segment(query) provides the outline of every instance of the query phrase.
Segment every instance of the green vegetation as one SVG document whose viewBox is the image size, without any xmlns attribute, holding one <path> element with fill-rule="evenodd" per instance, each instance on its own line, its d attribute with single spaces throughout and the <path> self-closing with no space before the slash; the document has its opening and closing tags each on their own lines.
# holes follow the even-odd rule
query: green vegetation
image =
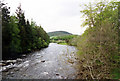
<svg viewBox="0 0 120 81">
<path fill-rule="evenodd" d="M 67 43 L 58 43 L 62 45 L 67 45 Z"/>
<path fill-rule="evenodd" d="M 120 47 L 120 2 L 113 1 L 110 2 L 104 1 L 92 4 L 90 2 L 89 5 L 84 5 L 85 9 L 81 11 L 81 12 L 86 19 L 82 25 L 83 27 L 87 25 L 88 27 L 87 29 L 81 36 L 73 35 L 70 33 L 63 31 L 61 31 L 51 32 L 47 34 L 41 26 L 37 26 L 34 21 L 29 22 L 29 20 L 26 20 L 25 17 L 24 13 L 21 8 L 21 6 L 20 5 L 16 11 L 16 16 L 10 16 L 10 14 L 9 7 L 5 6 L 6 5 L 2 3 L 2 47 L 3 59 L 12 56 L 16 56 L 21 54 L 30 52 L 34 50 L 40 49 L 48 46 L 49 42 L 52 42 L 60 44 L 65 45 L 67 44 L 76 46 L 78 50 L 78 55 L 79 63 L 78 68 L 79 66 L 79 74 L 78 78 L 81 79 L 120 79 L 120 51 L 119 53 Z M 49 35 L 50 37 L 51 35 L 50 40 L 49 39 Z"/>
<path fill-rule="evenodd" d="M 83 26 L 87 25 L 89 26 L 88 28 L 82 35 L 71 40 L 69 42 L 70 45 L 75 45 L 78 49 L 79 63 L 80 61 L 79 67 L 80 71 L 79 72 L 79 77 L 77 78 L 84 79 L 120 79 L 120 51 L 119 53 L 120 47 L 120 39 L 119 41 L 120 33 L 117 32 L 119 32 L 120 22 L 118 22 L 118 18 L 120 18 L 120 2 L 111 1 L 111 2 L 102 1 L 102 2 L 95 3 L 93 4 L 85 5 L 85 10 L 81 11 L 86 18 L 85 23 L 84 21 Z"/>
<path fill-rule="evenodd" d="M 55 31 L 53 32 L 49 32 L 48 35 L 51 36 L 60 36 L 69 35 L 73 35 L 71 33 L 64 31 Z"/>
<path fill-rule="evenodd" d="M 66 44 L 70 41 L 68 40 L 72 39 L 78 35 L 65 35 L 63 36 L 54 36 L 50 37 L 50 42 L 61 44 L 67 45 Z"/>
<path fill-rule="evenodd" d="M 49 37 L 48 35 L 41 26 L 37 26 L 34 21 L 31 21 L 31 24 L 27 19 L 26 21 L 25 16 L 23 10 L 22 10 L 20 5 L 16 11 L 16 15 L 18 16 L 10 16 L 10 10 L 9 12 L 10 7 L 7 7 L 4 3 L 0 3 L 1 4 L 2 4 L 2 32 L 2 55 L 3 59 L 5 59 L 9 57 L 17 56 L 23 53 L 27 53 L 37 49 L 40 49 L 48 46 L 49 42 Z"/>
</svg>

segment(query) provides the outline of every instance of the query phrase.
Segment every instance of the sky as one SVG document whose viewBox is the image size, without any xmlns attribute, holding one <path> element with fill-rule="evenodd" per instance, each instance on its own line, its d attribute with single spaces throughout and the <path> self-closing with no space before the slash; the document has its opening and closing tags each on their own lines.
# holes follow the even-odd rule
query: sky
<svg viewBox="0 0 120 81">
<path fill-rule="evenodd" d="M 33 21 L 35 21 L 37 25 L 41 25 L 46 32 L 59 31 L 66 31 L 71 33 L 80 35 L 85 31 L 86 27 L 82 27 L 81 25 L 84 19 L 82 16 L 82 13 L 80 13 L 80 10 L 84 9 L 79 5 L 88 4 L 90 2 L 94 2 L 94 0 L 4 0 L 4 2 L 8 3 L 7 5 L 12 8 L 10 10 L 12 15 L 16 13 L 15 12 L 20 3 L 21 3 L 22 10 L 26 13 L 25 14 L 26 19 L 30 19 L 29 20 L 33 19 Z"/>
</svg>

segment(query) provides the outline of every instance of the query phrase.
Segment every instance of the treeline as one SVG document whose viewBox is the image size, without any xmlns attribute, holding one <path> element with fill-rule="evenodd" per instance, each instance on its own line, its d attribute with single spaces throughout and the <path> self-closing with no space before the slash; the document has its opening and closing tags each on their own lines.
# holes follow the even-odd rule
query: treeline
<svg viewBox="0 0 120 81">
<path fill-rule="evenodd" d="M 119 41 L 120 35 L 119 31 L 120 23 L 119 21 L 120 17 L 120 2 L 111 1 L 111 2 L 104 1 L 96 3 L 87 5 L 84 6 L 85 9 L 81 11 L 85 17 L 86 18 L 83 24 L 83 26 L 87 25 L 89 26 L 85 32 L 80 36 L 71 40 L 69 43 L 69 44 L 74 45 L 78 48 L 79 52 L 78 50 L 79 60 L 80 64 L 78 65 L 79 69 L 80 69 L 78 78 L 83 79 L 119 79 L 120 77 L 120 40 Z"/>
<path fill-rule="evenodd" d="M 23 10 L 21 9 L 21 5 L 18 7 L 15 13 L 16 13 L 16 16 L 10 16 L 10 10 L 9 12 L 10 7 L 7 7 L 4 3 L 0 3 L 1 4 L 2 12 L 2 55 L 3 59 L 6 58 L 10 57 L 11 56 L 15 56 L 19 55 L 23 53 L 27 53 L 37 49 L 40 49 L 48 46 L 49 42 L 49 37 L 48 35 L 41 26 L 37 26 L 34 21 L 29 22 L 29 20 L 26 20 L 25 17 Z"/>
<path fill-rule="evenodd" d="M 55 43 L 61 44 L 65 44 L 66 42 L 66 45 L 69 41 L 70 40 L 77 36 L 78 35 L 64 35 L 62 36 L 54 36 L 50 37 L 50 42 Z"/>
<path fill-rule="evenodd" d="M 50 37 L 50 40 L 69 40 L 77 36 L 78 35 L 65 35 L 63 36 L 54 36 Z"/>
</svg>

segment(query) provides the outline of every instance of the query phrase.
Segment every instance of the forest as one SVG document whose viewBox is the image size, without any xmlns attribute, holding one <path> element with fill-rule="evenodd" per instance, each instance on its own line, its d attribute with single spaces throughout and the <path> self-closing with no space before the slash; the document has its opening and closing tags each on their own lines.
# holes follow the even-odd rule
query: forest
<svg viewBox="0 0 120 81">
<path fill-rule="evenodd" d="M 35 22 L 32 19 L 31 22 L 27 19 L 25 19 L 25 15 L 23 9 L 22 11 L 21 6 L 20 4 L 16 10 L 16 16 L 14 15 L 11 16 L 10 13 L 10 7 L 7 7 L 6 4 L 2 3 L 1 2 L 2 14 L 2 57 L 3 59 L 7 59 L 9 57 L 13 57 L 11 58 L 18 56 L 23 53 L 28 53 L 33 51 L 39 49 L 46 47 L 49 45 L 49 37 L 48 35 L 41 26 L 37 26 Z"/>
<path fill-rule="evenodd" d="M 25 14 L 20 5 L 18 7 L 16 10 L 15 15 L 10 15 L 10 7 L 7 7 L 5 3 L 1 3 L 2 13 L 2 55 L 3 59 L 10 59 L 18 56 L 22 54 L 25 54 L 30 53 L 36 51 L 36 53 L 33 53 L 28 57 L 20 59 L 22 60 L 18 65 L 8 60 L 11 64 L 11 66 L 9 70 L 6 63 L 7 61 L 3 61 L 4 63 L 0 65 L 5 66 L 2 71 L 5 79 L 8 78 L 16 78 L 20 79 L 24 77 L 24 78 L 31 79 L 56 79 L 81 79 L 91 81 L 111 79 L 110 81 L 119 80 L 120 80 L 120 3 L 116 0 L 110 0 L 112 1 L 105 0 L 101 0 L 101 2 L 97 2 L 93 3 L 85 4 L 82 6 L 79 6 L 84 8 L 80 12 L 84 16 L 81 16 L 85 19 L 81 26 L 84 27 L 88 26 L 87 27 L 87 28 L 82 35 L 74 35 L 70 33 L 64 32 L 68 35 L 63 34 L 63 30 L 61 35 L 60 37 L 61 32 L 53 32 L 49 36 L 47 32 L 41 27 L 43 26 L 38 26 L 33 20 L 29 21 L 29 20 L 25 18 Z M 20 60 L 15 60 L 16 62 L 16 63 Z M 44 49 L 42 51 L 42 48 L 46 48 Z M 54 35 L 56 34 L 57 36 Z"/>
<path fill-rule="evenodd" d="M 83 17 L 85 17 L 86 18 L 83 24 L 82 25 L 83 27 L 87 25 L 89 26 L 85 32 L 80 36 L 72 39 L 71 41 L 70 39 L 69 45 L 73 45 L 76 46 L 79 51 L 78 50 L 79 62 L 80 63 L 78 66 L 80 71 L 79 76 L 78 78 L 82 79 L 86 78 L 91 79 L 120 79 L 120 20 L 120 2 L 114 1 L 109 2 L 107 1 L 104 1 L 96 3 L 93 4 L 89 3 L 88 5 L 84 4 L 85 9 L 79 12 L 83 13 Z"/>
</svg>

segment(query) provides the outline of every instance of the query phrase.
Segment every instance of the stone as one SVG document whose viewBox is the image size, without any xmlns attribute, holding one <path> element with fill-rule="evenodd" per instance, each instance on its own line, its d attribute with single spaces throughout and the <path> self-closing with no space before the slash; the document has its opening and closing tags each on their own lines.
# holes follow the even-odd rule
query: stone
<svg viewBox="0 0 120 81">
<path fill-rule="evenodd" d="M 15 60 L 8 60 L 5 62 L 14 63 L 17 61 Z"/>
<path fill-rule="evenodd" d="M 24 57 L 27 55 L 22 55 Z"/>
<path fill-rule="evenodd" d="M 22 61 L 22 59 L 18 58 L 17 61 Z"/>
<path fill-rule="evenodd" d="M 60 74 L 56 73 L 57 76 L 60 76 L 58 75 Z"/>
<path fill-rule="evenodd" d="M 40 61 L 43 62 L 45 62 L 45 60 Z"/>
<path fill-rule="evenodd" d="M 1 63 L 0 62 L 0 66 L 5 66 L 7 64 Z"/>
</svg>

